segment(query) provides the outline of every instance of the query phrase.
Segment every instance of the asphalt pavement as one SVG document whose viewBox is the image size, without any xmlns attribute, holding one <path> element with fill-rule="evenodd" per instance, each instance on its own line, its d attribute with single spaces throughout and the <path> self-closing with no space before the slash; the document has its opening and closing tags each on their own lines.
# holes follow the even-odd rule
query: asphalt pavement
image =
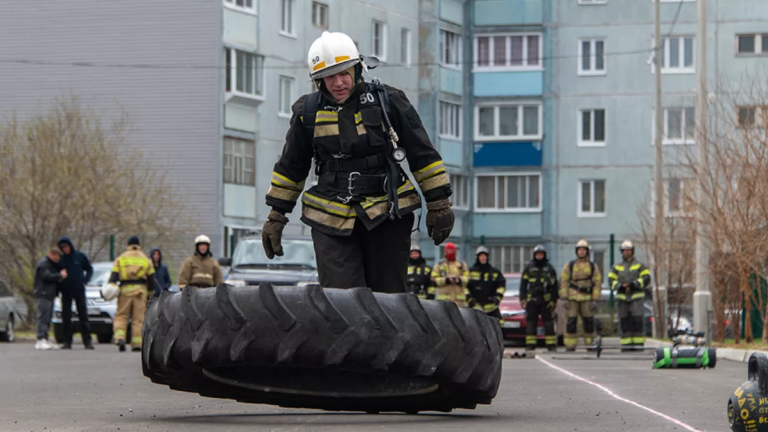
<svg viewBox="0 0 768 432">
<path fill-rule="evenodd" d="M 540 354 L 538 359 L 510 359 L 503 362 L 503 381 L 498 395 L 491 404 L 474 410 L 457 410 L 449 414 L 430 413 L 414 415 L 339 413 L 281 408 L 205 398 L 192 394 L 174 391 L 151 382 L 142 375 L 139 353 L 120 353 L 112 345 L 97 345 L 95 351 L 86 351 L 79 344 L 71 351 L 35 351 L 33 342 L 19 341 L 0 345 L 0 431 L 251 431 L 255 430 L 284 431 L 310 430 L 349 431 L 395 429 L 402 431 L 460 430 L 465 431 L 505 430 L 516 431 L 728 431 L 725 413 L 727 398 L 746 378 L 746 364 L 720 360 L 713 370 L 652 370 L 650 355 L 624 355 L 605 353 L 600 360 L 584 353 L 573 356 Z"/>
</svg>

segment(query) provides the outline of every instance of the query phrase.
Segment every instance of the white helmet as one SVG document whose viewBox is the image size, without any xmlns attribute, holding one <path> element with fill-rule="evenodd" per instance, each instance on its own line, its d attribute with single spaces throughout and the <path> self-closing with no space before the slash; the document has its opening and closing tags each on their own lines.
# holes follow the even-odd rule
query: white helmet
<svg viewBox="0 0 768 432">
<path fill-rule="evenodd" d="M 210 241 L 209 237 L 205 235 L 200 235 L 195 238 L 195 245 L 197 245 L 203 243 L 210 245 L 211 242 Z"/>
<path fill-rule="evenodd" d="M 109 283 L 101 289 L 101 296 L 104 300 L 109 301 L 113 300 L 119 296 L 120 290 L 117 285 L 113 283 Z"/>
<path fill-rule="evenodd" d="M 338 32 L 330 32 L 324 31 L 320 37 L 314 41 L 309 50 L 308 57 L 308 66 L 310 70 L 310 77 L 314 80 L 333 75 L 349 68 L 361 62 L 364 71 L 368 71 L 364 63 L 363 63 L 358 50 L 354 42 L 348 35 Z"/>
<path fill-rule="evenodd" d="M 634 247 L 633 243 L 629 240 L 625 240 L 622 244 L 621 243 L 620 250 L 630 250 L 634 251 Z"/>
</svg>

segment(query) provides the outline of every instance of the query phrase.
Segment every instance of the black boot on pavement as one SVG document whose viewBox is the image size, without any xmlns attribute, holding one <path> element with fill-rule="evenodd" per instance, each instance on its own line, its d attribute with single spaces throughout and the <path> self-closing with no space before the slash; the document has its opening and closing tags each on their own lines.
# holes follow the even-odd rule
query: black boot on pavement
<svg viewBox="0 0 768 432">
<path fill-rule="evenodd" d="M 141 347 L 133 347 L 132 350 L 132 352 L 141 352 Z"/>
<path fill-rule="evenodd" d="M 62 345 L 61 349 L 69 349 L 71 350 L 72 348 L 71 343 L 70 343 L 67 342 Z"/>
<path fill-rule="evenodd" d="M 93 350 L 95 349 L 92 343 L 87 343 L 89 344 L 85 344 L 85 349 L 88 350 Z"/>
<path fill-rule="evenodd" d="M 119 343 L 118 344 L 119 352 L 125 352 L 126 350 L 125 341 L 121 340 L 117 342 Z"/>
</svg>

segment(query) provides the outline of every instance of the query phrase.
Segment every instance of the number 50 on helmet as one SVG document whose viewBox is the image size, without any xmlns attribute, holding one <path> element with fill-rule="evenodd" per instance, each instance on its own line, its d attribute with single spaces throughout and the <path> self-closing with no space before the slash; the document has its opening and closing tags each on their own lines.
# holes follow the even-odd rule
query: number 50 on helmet
<svg viewBox="0 0 768 432">
<path fill-rule="evenodd" d="M 363 71 L 367 71 L 367 67 L 363 61 L 357 48 L 354 42 L 348 35 L 338 32 L 329 32 L 325 31 L 319 38 L 314 41 L 309 50 L 308 57 L 308 66 L 310 70 L 310 77 L 314 80 L 316 80 L 336 74 L 358 64 L 362 65 Z"/>
</svg>

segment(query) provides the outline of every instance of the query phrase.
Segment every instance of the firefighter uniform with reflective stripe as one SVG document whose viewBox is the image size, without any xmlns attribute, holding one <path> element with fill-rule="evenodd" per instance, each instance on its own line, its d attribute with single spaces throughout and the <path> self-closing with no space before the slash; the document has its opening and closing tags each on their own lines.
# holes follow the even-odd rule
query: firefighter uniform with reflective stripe
<svg viewBox="0 0 768 432">
<path fill-rule="evenodd" d="M 435 291 L 433 288 L 433 283 L 431 277 L 431 268 L 428 266 L 423 258 L 420 257 L 415 260 L 413 259 L 409 260 L 409 265 L 407 270 L 406 285 L 406 291 L 415 294 L 421 299 L 435 299 Z"/>
<path fill-rule="evenodd" d="M 184 262 L 180 270 L 178 278 L 180 290 L 189 285 L 202 288 L 213 287 L 217 286 L 223 282 L 222 272 L 219 264 L 209 251 L 202 255 L 199 251 L 195 251 L 194 255 L 187 258 Z"/>
<path fill-rule="evenodd" d="M 633 256 L 629 261 L 625 260 L 620 264 L 614 265 L 608 277 L 611 281 L 611 289 L 615 291 L 615 297 L 618 302 L 618 307 L 621 332 L 621 347 L 643 346 L 645 341 L 644 320 L 644 309 L 645 289 L 650 283 L 650 271 Z"/>
<path fill-rule="evenodd" d="M 521 277 L 520 292 L 520 299 L 526 302 L 526 348 L 535 350 L 537 343 L 537 327 L 539 315 L 542 319 L 545 333 L 545 342 L 548 348 L 557 346 L 553 313 L 555 304 L 558 298 L 557 271 L 550 265 L 548 259 L 540 260 L 533 259 L 526 266 Z"/>
<path fill-rule="evenodd" d="M 465 289 L 469 281 L 469 272 L 466 264 L 458 260 L 448 261 L 450 260 L 443 260 L 435 265 L 432 270 L 432 279 L 437 289 L 436 300 L 447 300 L 455 302 L 459 307 L 463 307 L 467 306 L 467 299 Z M 445 280 L 454 277 L 460 279 L 460 284 L 454 284 Z"/>
<path fill-rule="evenodd" d="M 585 344 L 592 345 L 595 328 L 594 315 L 592 308 L 592 302 L 596 302 L 600 299 L 601 281 L 600 270 L 597 264 L 593 263 L 587 258 L 580 258 L 565 264 L 562 270 L 559 297 L 568 301 L 566 331 L 564 337 L 564 343 L 567 348 L 575 348 L 577 340 L 578 317 L 582 317 Z"/>
<path fill-rule="evenodd" d="M 131 347 L 140 348 L 142 343 L 142 330 L 147 304 L 147 292 L 155 290 L 154 267 L 151 261 L 141 250 L 140 246 L 134 244 L 129 246 L 114 262 L 109 282 L 114 283 L 119 282 L 119 293 L 113 327 L 115 344 L 125 343 L 129 315 L 131 319 L 132 334 L 130 341 Z"/>
<path fill-rule="evenodd" d="M 503 297 L 506 290 L 506 280 L 500 271 L 488 263 L 484 264 L 477 262 L 469 271 L 469 280 L 467 284 L 466 295 L 468 302 L 468 306 L 483 311 L 488 315 L 502 322 L 502 317 L 499 309 L 499 305 Z"/>
</svg>

